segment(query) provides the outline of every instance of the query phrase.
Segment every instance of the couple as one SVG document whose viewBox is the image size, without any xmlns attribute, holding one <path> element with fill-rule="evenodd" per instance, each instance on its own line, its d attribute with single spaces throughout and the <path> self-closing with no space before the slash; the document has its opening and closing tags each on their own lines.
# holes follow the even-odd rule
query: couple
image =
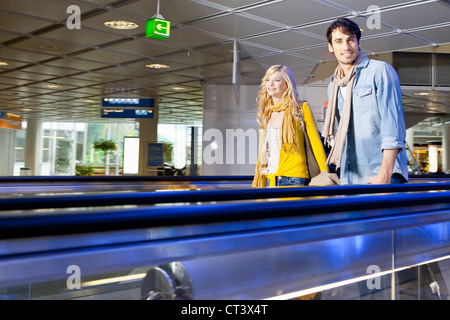
<svg viewBox="0 0 450 320">
<path fill-rule="evenodd" d="M 321 171 L 328 171 L 329 164 L 340 170 L 341 184 L 374 184 L 403 183 L 408 181 L 407 161 L 405 142 L 406 131 L 402 106 L 400 85 L 397 73 L 388 63 L 370 59 L 361 52 L 360 44 L 361 32 L 357 24 L 351 20 L 344 18 L 339 18 L 327 29 L 327 35 L 329 51 L 335 54 L 338 64 L 328 89 L 329 101 L 322 134 L 324 140 L 331 150 L 327 159 L 314 118 L 308 103 L 299 101 L 293 74 L 289 67 L 278 65 L 270 67 L 262 80 L 261 87 L 257 100 L 258 113 L 257 118 L 260 124 L 260 144 L 258 160 L 252 187 L 273 186 L 296 186 L 307 185 L 311 182 L 306 159 L 304 134 L 300 127 L 304 124 L 315 156 Z"/>
</svg>

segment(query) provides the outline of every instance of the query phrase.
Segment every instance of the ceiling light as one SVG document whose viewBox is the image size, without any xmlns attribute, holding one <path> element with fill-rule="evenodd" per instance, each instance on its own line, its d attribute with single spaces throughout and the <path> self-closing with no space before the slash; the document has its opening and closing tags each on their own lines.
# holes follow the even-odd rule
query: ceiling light
<svg viewBox="0 0 450 320">
<path fill-rule="evenodd" d="M 39 48 L 47 50 L 55 50 L 56 48 L 55 46 L 49 45 L 40 45 Z"/>
<path fill-rule="evenodd" d="M 44 87 L 52 89 L 62 88 L 62 86 L 58 85 L 48 84 L 44 86 Z"/>
<path fill-rule="evenodd" d="M 184 90 L 187 88 L 181 87 L 171 87 L 172 90 L 179 91 Z"/>
<path fill-rule="evenodd" d="M 414 95 L 421 96 L 431 95 L 429 94 L 431 93 L 425 92 L 421 92 L 417 93 L 414 93 Z"/>
<path fill-rule="evenodd" d="M 0 66 L 8 66 L 9 64 L 8 63 L 4 61 L 0 61 Z"/>
<path fill-rule="evenodd" d="M 104 22 L 105 26 L 115 29 L 119 29 L 124 30 L 134 29 L 138 28 L 138 24 L 134 23 L 134 22 L 119 20 L 111 20 L 113 21 L 108 21 Z"/>
<path fill-rule="evenodd" d="M 146 67 L 154 69 L 161 69 L 170 68 L 170 66 L 163 64 L 147 64 Z"/>
</svg>

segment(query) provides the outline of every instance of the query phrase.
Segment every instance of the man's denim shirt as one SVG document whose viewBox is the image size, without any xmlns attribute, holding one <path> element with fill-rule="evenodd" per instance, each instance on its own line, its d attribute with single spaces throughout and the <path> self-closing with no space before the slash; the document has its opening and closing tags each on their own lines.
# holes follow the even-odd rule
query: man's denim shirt
<svg viewBox="0 0 450 320">
<path fill-rule="evenodd" d="M 355 78 L 352 97 L 353 101 L 351 119 L 341 161 L 341 184 L 366 184 L 368 179 L 378 174 L 381 166 L 383 149 L 400 149 L 395 163 L 393 172 L 402 174 L 408 180 L 407 158 L 405 144 L 406 131 L 402 103 L 401 90 L 398 75 L 391 65 L 384 62 L 370 59 L 366 56 L 356 68 Z M 344 100 L 339 89 L 338 100 L 338 112 L 340 116 L 344 104 Z M 331 82 L 327 91 L 330 93 L 331 87 Z"/>
</svg>

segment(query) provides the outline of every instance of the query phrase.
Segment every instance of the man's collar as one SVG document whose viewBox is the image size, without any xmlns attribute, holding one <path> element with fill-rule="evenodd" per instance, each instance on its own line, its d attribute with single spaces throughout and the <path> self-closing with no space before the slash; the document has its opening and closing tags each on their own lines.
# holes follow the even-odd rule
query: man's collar
<svg viewBox="0 0 450 320">
<path fill-rule="evenodd" d="M 355 69 L 359 69 L 366 68 L 368 65 L 370 61 L 370 58 L 366 56 L 365 56 L 361 62 L 357 65 Z M 334 73 L 332 76 L 331 74 L 330 80 L 333 81 L 334 77 Z"/>
<path fill-rule="evenodd" d="M 370 59 L 369 57 L 365 56 L 362 61 L 361 61 L 359 65 L 356 66 L 356 69 L 365 68 L 368 66 Z"/>
</svg>

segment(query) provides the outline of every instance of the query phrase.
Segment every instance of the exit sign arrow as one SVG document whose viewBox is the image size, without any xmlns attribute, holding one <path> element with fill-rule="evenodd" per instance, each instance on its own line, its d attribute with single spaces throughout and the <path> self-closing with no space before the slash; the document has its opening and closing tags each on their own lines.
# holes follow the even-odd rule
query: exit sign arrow
<svg viewBox="0 0 450 320">
<path fill-rule="evenodd" d="M 170 21 L 157 18 L 152 18 L 154 19 L 147 20 L 146 27 L 146 37 L 157 39 L 164 39 L 170 37 Z"/>
</svg>

